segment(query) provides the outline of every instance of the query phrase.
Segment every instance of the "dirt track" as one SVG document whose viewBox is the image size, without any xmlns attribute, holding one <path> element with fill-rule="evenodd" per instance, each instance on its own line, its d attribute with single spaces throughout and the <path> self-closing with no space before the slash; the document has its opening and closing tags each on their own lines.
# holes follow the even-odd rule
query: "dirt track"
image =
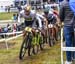
<svg viewBox="0 0 75 64">
<path fill-rule="evenodd" d="M 60 56 L 61 58 L 60 53 L 60 43 L 58 43 L 54 46 L 52 47 L 48 47 L 50 46 L 46 45 L 44 50 L 43 51 L 39 51 L 39 53 L 35 55 L 29 56 L 31 57 L 25 56 L 24 60 L 20 61 L 19 58 L 19 52 L 21 44 L 21 38 L 17 39 L 16 41 L 16 39 L 12 41 L 8 42 L 9 46 L 9 50 L 7 52 L 6 48 L 3 47 L 5 43 L 3 44 L 4 43 L 0 43 L 0 64 L 62 64 L 60 62 L 62 61 L 60 61 L 61 59 Z"/>
</svg>

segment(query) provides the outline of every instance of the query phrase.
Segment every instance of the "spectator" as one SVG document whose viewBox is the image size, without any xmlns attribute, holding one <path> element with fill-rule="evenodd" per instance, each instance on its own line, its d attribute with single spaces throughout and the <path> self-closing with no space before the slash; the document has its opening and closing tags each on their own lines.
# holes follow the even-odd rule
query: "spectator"
<svg viewBox="0 0 75 64">
<path fill-rule="evenodd" d="M 13 24 L 13 31 L 16 32 L 17 30 L 17 24 Z"/>
<path fill-rule="evenodd" d="M 18 5 L 19 6 L 17 6 L 19 13 L 22 9 L 21 5 Z"/>
<path fill-rule="evenodd" d="M 0 33 L 2 33 L 2 27 L 0 27 Z M 0 34 L 1 38 L 5 38 L 4 37 L 3 33 L 1 36 Z"/>
<path fill-rule="evenodd" d="M 17 24 L 13 24 L 13 32 L 16 32 L 17 30 Z M 15 34 L 17 33 L 13 34 L 13 36 L 17 35 Z"/>
<path fill-rule="evenodd" d="M 7 13 L 7 6 L 5 6 L 5 10 Z"/>
<path fill-rule="evenodd" d="M 16 20 L 17 18 L 16 14 L 13 14 L 13 20 Z"/>
<path fill-rule="evenodd" d="M 8 6 L 7 8 L 8 10 L 8 14 L 10 11 L 10 6 Z"/>
<path fill-rule="evenodd" d="M 16 14 L 16 18 L 18 21 L 18 14 Z"/>
<path fill-rule="evenodd" d="M 8 27 L 4 27 L 4 28 L 3 32 L 6 33 L 8 32 Z"/>
<path fill-rule="evenodd" d="M 7 24 L 8 32 L 11 32 L 11 28 L 12 29 L 10 24 L 9 23 Z"/>
<path fill-rule="evenodd" d="M 9 27 L 10 26 L 8 22 L 7 27 Z"/>
<path fill-rule="evenodd" d="M 16 21 L 18 19 L 17 14 L 13 14 L 12 20 Z"/>
<path fill-rule="evenodd" d="M 66 47 L 71 47 L 75 46 L 75 44 L 73 40 L 74 38 L 74 28 L 73 28 L 75 23 L 74 22 L 74 15 L 71 9 L 70 8 L 69 4 L 69 0 L 64 0 L 66 1 L 62 1 L 60 4 L 60 14 L 59 12 L 60 16 L 60 20 L 63 21 L 64 21 L 64 34 Z M 74 53 L 74 51 L 73 53 L 71 51 L 66 51 L 66 55 L 67 61 L 66 60 L 65 64 L 72 64 L 72 60 L 75 59 L 75 54 Z M 74 57 L 73 55 L 71 54 L 74 54 Z"/>
<path fill-rule="evenodd" d="M 2 28 L 0 26 L 0 34 L 2 32 Z"/>
</svg>

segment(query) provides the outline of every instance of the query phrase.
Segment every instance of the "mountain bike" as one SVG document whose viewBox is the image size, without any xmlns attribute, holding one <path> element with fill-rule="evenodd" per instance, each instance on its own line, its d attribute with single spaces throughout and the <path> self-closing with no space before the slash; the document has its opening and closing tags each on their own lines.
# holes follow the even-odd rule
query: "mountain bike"
<svg viewBox="0 0 75 64">
<path fill-rule="evenodd" d="M 39 49 L 39 46 L 42 51 L 43 47 L 43 40 L 41 34 L 38 30 L 35 30 L 35 33 L 32 33 L 32 28 L 28 27 L 25 28 L 26 33 L 25 38 L 23 40 L 20 51 L 19 55 L 19 59 L 22 60 L 24 57 L 27 51 L 28 51 L 28 56 L 31 56 L 32 52 L 34 54 L 38 53 Z"/>
</svg>

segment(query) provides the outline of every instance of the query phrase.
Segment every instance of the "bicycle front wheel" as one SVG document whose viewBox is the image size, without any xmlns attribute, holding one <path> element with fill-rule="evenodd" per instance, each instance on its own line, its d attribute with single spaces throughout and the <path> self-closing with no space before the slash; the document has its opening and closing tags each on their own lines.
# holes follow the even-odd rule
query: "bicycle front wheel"
<svg viewBox="0 0 75 64">
<path fill-rule="evenodd" d="M 22 60 L 26 52 L 27 48 L 27 36 L 23 41 L 22 45 L 21 46 L 19 55 L 19 59 Z"/>
</svg>

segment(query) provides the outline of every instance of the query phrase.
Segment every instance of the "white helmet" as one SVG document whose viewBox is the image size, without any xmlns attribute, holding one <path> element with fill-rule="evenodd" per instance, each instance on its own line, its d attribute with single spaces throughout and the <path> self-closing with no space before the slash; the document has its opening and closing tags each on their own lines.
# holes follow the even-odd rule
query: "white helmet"
<svg viewBox="0 0 75 64">
<path fill-rule="evenodd" d="M 25 12 L 26 11 L 30 11 L 31 10 L 31 6 L 28 4 L 27 3 L 24 7 Z"/>
</svg>

